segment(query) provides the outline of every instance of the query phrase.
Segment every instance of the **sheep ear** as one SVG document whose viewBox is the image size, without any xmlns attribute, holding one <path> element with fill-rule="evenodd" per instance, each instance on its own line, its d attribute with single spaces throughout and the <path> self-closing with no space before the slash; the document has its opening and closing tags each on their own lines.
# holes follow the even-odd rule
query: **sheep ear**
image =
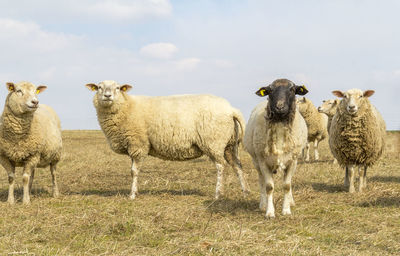
<svg viewBox="0 0 400 256">
<path fill-rule="evenodd" d="M 47 86 L 41 85 L 37 87 L 36 90 L 36 94 L 38 94 L 42 92 L 47 89 Z"/>
<path fill-rule="evenodd" d="M 263 97 L 269 95 L 271 91 L 269 87 L 269 86 L 265 87 L 261 87 L 258 91 L 257 90 L 255 94 L 261 97 Z"/>
<path fill-rule="evenodd" d="M 304 95 L 308 93 L 308 89 L 304 86 L 306 85 L 303 85 L 299 86 L 295 85 L 295 94 L 300 95 Z M 305 102 L 305 99 L 304 100 Z"/>
<path fill-rule="evenodd" d="M 340 98 L 343 98 L 344 96 L 343 92 L 336 90 L 331 92 L 333 93 L 332 94 Z"/>
<path fill-rule="evenodd" d="M 10 82 L 7 82 L 6 85 L 9 92 L 13 92 L 15 90 L 15 86 L 14 83 Z"/>
<path fill-rule="evenodd" d="M 90 83 L 85 85 L 89 90 L 93 91 L 97 91 L 98 90 L 98 86 L 97 85 L 93 83 Z"/>
<path fill-rule="evenodd" d="M 340 100 L 339 99 L 335 99 L 334 103 L 336 104 L 336 105 L 340 103 Z"/>
<path fill-rule="evenodd" d="M 122 85 L 120 88 L 120 90 L 124 92 L 128 92 L 132 87 L 131 85 L 125 84 L 126 85 Z"/>
<path fill-rule="evenodd" d="M 368 90 L 364 91 L 364 92 L 363 96 L 365 97 L 369 97 L 373 95 L 375 92 L 374 90 Z"/>
</svg>

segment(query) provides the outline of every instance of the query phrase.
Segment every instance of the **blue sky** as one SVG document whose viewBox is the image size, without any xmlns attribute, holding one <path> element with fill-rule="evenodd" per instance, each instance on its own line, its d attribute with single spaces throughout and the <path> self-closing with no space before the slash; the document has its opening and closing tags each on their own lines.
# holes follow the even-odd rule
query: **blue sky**
<svg viewBox="0 0 400 256">
<path fill-rule="evenodd" d="M 0 70 L 0 101 L 4 102 L 7 92 L 4 84 L 8 81 L 17 82 L 23 80 L 48 85 L 48 90 L 38 97 L 42 103 L 50 105 L 58 112 L 64 129 L 99 129 L 92 101 L 93 94 L 85 88 L 84 84 L 108 79 L 133 85 L 130 94 L 161 95 L 192 93 L 211 93 L 228 99 L 232 105 L 240 109 L 247 118 L 255 105 L 262 100 L 253 93 L 261 86 L 266 85 L 278 78 L 287 78 L 298 84 L 306 84 L 309 90 L 308 97 L 318 106 L 323 99 L 333 98 L 332 90 L 345 90 L 353 88 L 374 89 L 377 93 L 370 98 L 383 115 L 389 129 L 400 130 L 400 103 L 398 99 L 400 80 L 400 34 L 399 1 L 361 1 L 357 0 L 337 1 L 229 1 L 108 0 L 64 1 L 40 0 L 0 1 L 0 54 L 2 62 Z"/>
</svg>

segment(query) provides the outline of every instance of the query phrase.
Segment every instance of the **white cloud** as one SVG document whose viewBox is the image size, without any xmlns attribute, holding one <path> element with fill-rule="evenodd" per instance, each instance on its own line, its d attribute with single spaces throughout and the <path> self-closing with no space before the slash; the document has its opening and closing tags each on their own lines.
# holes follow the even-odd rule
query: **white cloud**
<svg viewBox="0 0 400 256">
<path fill-rule="evenodd" d="M 144 46 L 140 50 L 140 54 L 144 56 L 159 59 L 170 59 L 178 50 L 178 49 L 174 44 L 168 43 L 155 43 Z"/>
</svg>

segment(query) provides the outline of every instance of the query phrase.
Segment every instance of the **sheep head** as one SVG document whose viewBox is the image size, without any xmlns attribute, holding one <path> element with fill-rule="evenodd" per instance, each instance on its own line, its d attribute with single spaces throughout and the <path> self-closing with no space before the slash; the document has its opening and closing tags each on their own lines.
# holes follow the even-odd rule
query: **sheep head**
<svg viewBox="0 0 400 256">
<path fill-rule="evenodd" d="M 329 116 L 333 116 L 336 112 L 338 106 L 340 102 L 340 100 L 336 99 L 333 99 L 329 100 L 323 100 L 323 104 L 317 108 L 320 113 L 324 113 L 328 115 Z"/>
<path fill-rule="evenodd" d="M 99 104 L 104 107 L 108 107 L 112 106 L 114 102 L 119 102 L 124 99 L 124 94 L 129 91 L 132 87 L 132 86 L 126 84 L 121 86 L 117 82 L 109 80 L 104 80 L 106 81 L 101 82 L 97 85 L 93 83 L 87 84 L 86 85 L 87 88 L 92 91 L 96 91 L 96 96 L 98 104 Z"/>
<path fill-rule="evenodd" d="M 269 99 L 267 107 L 267 118 L 273 121 L 283 121 L 287 120 L 290 121 L 294 115 L 294 111 L 296 107 L 296 99 L 295 95 L 305 95 L 308 91 L 303 84 L 303 86 L 296 85 L 289 80 L 285 79 L 278 79 L 271 84 L 266 87 L 260 88 L 256 93 L 257 95 L 262 97 L 268 95 Z"/>
<path fill-rule="evenodd" d="M 14 115 L 22 115 L 28 113 L 33 113 L 39 106 L 39 101 L 36 95 L 44 91 L 47 87 L 42 85 L 40 86 L 36 86 L 29 82 L 22 82 L 17 83 L 7 82 L 6 85 L 9 92 L 7 97 L 6 104 Z"/>
<path fill-rule="evenodd" d="M 345 92 L 339 91 L 333 91 L 332 93 L 336 96 L 343 99 L 341 101 L 342 106 L 344 106 L 348 114 L 353 115 L 357 115 L 360 109 L 364 109 L 363 105 L 369 104 L 368 97 L 372 96 L 375 92 L 372 90 L 368 90 L 364 91 L 364 92 L 359 89 L 352 89 Z"/>
</svg>

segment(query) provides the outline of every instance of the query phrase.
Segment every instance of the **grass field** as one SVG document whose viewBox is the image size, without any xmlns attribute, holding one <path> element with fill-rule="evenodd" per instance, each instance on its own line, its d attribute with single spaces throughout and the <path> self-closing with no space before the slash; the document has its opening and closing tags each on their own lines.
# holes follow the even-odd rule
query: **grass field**
<svg viewBox="0 0 400 256">
<path fill-rule="evenodd" d="M 322 145 L 321 154 L 322 160 L 310 163 L 300 163 L 293 180 L 296 206 L 292 208 L 292 216 L 281 216 L 283 194 L 281 173 L 276 175 L 275 201 L 277 218 L 269 220 L 264 218 L 265 213 L 258 210 L 259 191 L 256 171 L 253 167 L 249 155 L 241 151 L 242 162 L 252 192 L 247 198 L 243 198 L 238 180 L 233 170 L 227 168 L 225 174 L 225 196 L 219 201 L 213 201 L 216 179 L 216 169 L 206 157 L 186 162 L 170 162 L 148 157 L 143 163 L 139 179 L 139 197 L 134 201 L 127 200 L 131 183 L 129 157 L 114 154 L 109 148 L 102 133 L 98 131 L 65 131 L 63 135 L 64 143 L 64 156 L 58 167 L 58 180 L 62 197 L 52 199 L 50 173 L 48 169 L 41 169 L 36 172 L 31 205 L 25 206 L 21 204 L 22 192 L 21 169 L 17 169 L 17 203 L 13 206 L 7 205 L 8 182 L 5 170 L 0 177 L 0 249 L 1 255 L 307 255 L 400 255 L 400 133 L 388 133 L 388 151 L 376 166 L 369 170 L 367 190 L 362 193 L 348 194 L 343 186 L 344 171 L 332 163 L 326 140 Z"/>
</svg>

